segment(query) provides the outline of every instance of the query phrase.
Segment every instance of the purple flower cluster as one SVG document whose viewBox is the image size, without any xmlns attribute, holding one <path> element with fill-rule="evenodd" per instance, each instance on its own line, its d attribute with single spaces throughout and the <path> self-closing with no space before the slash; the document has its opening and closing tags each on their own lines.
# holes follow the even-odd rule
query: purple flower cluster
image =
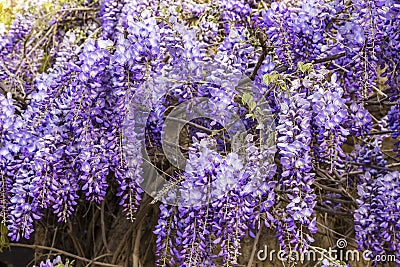
<svg viewBox="0 0 400 267">
<path fill-rule="evenodd" d="M 400 105 L 394 105 L 396 106 L 392 106 L 387 116 L 388 116 L 388 125 L 391 131 L 392 130 L 393 131 L 392 136 L 395 139 L 399 137 L 400 135 Z M 400 146 L 400 141 L 396 142 L 394 150 L 396 152 L 398 152 L 397 155 L 400 156 L 399 148 Z"/>
<path fill-rule="evenodd" d="M 90 40 L 84 45 L 82 53 L 79 56 L 79 70 L 76 91 L 74 96 L 75 102 L 71 111 L 74 117 L 72 126 L 75 130 L 75 139 L 79 146 L 79 154 L 74 164 L 79 171 L 79 180 L 83 184 L 82 189 L 85 193 L 88 200 L 99 202 L 103 199 L 108 185 L 106 179 L 109 172 L 110 164 L 114 153 L 109 153 L 115 145 L 113 141 L 115 140 L 114 130 L 110 124 L 111 112 L 110 114 L 111 103 L 107 99 L 110 89 L 103 84 L 103 79 L 107 78 L 106 70 L 111 56 L 106 48 L 114 43 L 100 40 L 96 41 Z"/>
<path fill-rule="evenodd" d="M 231 21 L 236 23 L 241 21 L 245 21 L 245 18 L 249 16 L 251 14 L 252 10 L 250 6 L 246 1 L 230 0 L 221 0 L 220 2 L 220 6 L 222 18 L 223 21 Z"/>
<path fill-rule="evenodd" d="M 207 266 L 216 266 L 214 262 L 220 258 L 225 265 L 236 265 L 240 254 L 241 241 L 247 232 L 254 236 L 250 229 L 255 229 L 255 223 L 260 221 L 260 215 L 266 215 L 269 219 L 273 216 L 268 212 L 274 203 L 274 188 L 276 183 L 268 180 L 275 174 L 276 166 L 268 162 L 262 163 L 261 154 L 255 146 L 247 143 L 249 155 L 245 166 L 237 153 L 229 153 L 226 157 L 222 157 L 215 151 L 210 149 L 217 144 L 206 139 L 195 142 L 195 147 L 191 149 L 188 163 L 183 177 L 177 177 L 181 183 L 179 193 L 183 206 L 174 207 L 162 204 L 160 208 L 161 212 L 155 232 L 158 236 L 157 245 L 159 258 L 158 263 L 160 267 L 179 263 L 183 266 L 195 266 L 207 263 Z M 219 254 L 213 254 L 215 249 L 219 250 Z M 260 208 L 256 209 L 255 203 L 259 203 Z M 248 141 L 252 140 L 249 136 Z"/>
<path fill-rule="evenodd" d="M 67 260 L 65 264 L 63 262 L 60 256 L 58 256 L 52 260 L 50 259 L 48 259 L 45 261 L 40 262 L 39 266 L 37 267 L 60 267 L 58 266 L 68 267 L 73 266 L 73 262 L 71 262 L 71 263 Z M 33 266 L 36 267 L 36 265 Z"/>
<path fill-rule="evenodd" d="M 24 128 L 23 119 L 14 115 L 16 111 L 11 93 L 8 93 L 6 97 L 0 94 L 0 102 L 1 106 L 0 113 L 0 118 L 2 123 L 0 135 L 1 148 L 0 151 L 2 186 L 3 197 L 1 205 L 3 208 L 7 207 L 7 210 L 2 210 L 2 221 L 7 221 L 7 225 L 10 232 L 14 239 L 19 240 L 21 237 L 28 238 L 33 231 L 33 220 L 40 218 L 38 207 L 38 202 L 31 205 L 30 199 L 33 195 L 31 188 L 31 181 L 35 174 L 32 168 L 32 162 L 36 149 L 36 142 L 33 136 Z M 4 197 L 7 191 L 7 198 Z"/>
<path fill-rule="evenodd" d="M 68 217 L 72 214 L 77 203 L 78 195 L 78 178 L 71 166 L 76 156 L 75 152 L 77 148 L 70 142 L 72 134 L 69 132 L 72 123 L 70 111 L 65 108 L 70 106 L 73 100 L 69 91 L 61 92 L 59 85 L 71 79 L 70 77 L 73 72 L 78 70 L 78 66 L 71 63 L 75 54 L 71 54 L 67 62 L 61 66 L 62 60 L 58 61 L 58 56 L 55 60 L 61 63 L 46 74 L 39 76 L 36 80 L 36 90 L 32 94 L 31 106 L 34 110 L 26 121 L 30 121 L 30 129 L 36 137 L 38 141 L 38 149 L 35 154 L 32 166 L 35 173 L 35 177 L 32 181 L 34 200 L 38 201 L 40 209 L 51 208 L 58 215 L 59 221 L 66 221 Z M 54 96 L 60 98 L 55 100 Z"/>
<path fill-rule="evenodd" d="M 158 262 L 159 266 L 167 266 L 168 263 L 173 265 L 179 262 L 183 266 L 195 266 L 200 264 L 211 256 L 213 244 L 210 236 L 213 225 L 213 216 L 215 213 L 208 204 L 210 196 L 208 193 L 211 188 L 211 182 L 216 180 L 216 176 L 215 167 L 219 165 L 222 160 L 221 156 L 210 148 L 214 143 L 209 143 L 205 138 L 195 144 L 197 149 L 193 148 L 189 155 L 189 161 L 186 168 L 185 177 L 177 177 L 177 179 L 183 179 L 182 186 L 179 190 L 181 195 L 182 206 L 175 207 L 162 204 L 160 207 L 161 212 L 155 232 L 158 236 L 157 241 L 157 254 L 159 257 Z"/>
<path fill-rule="evenodd" d="M 253 230 L 258 230 L 260 226 L 261 216 L 264 218 L 264 223 L 267 227 L 271 227 L 276 221 L 272 214 L 274 205 L 276 204 L 276 194 L 275 189 L 277 185 L 277 182 L 274 178 L 277 172 L 277 164 L 271 160 L 276 153 L 276 147 L 272 147 L 264 143 L 261 149 L 254 145 L 254 136 L 248 135 L 246 138 L 247 143 L 246 148 L 246 159 L 244 168 L 246 169 L 246 175 L 249 181 L 243 191 L 252 193 L 248 197 L 248 202 L 253 203 L 257 203 L 258 210 L 254 207 L 252 207 L 252 212 L 248 221 L 250 223 L 248 232 L 250 236 L 254 237 Z"/>
<path fill-rule="evenodd" d="M 382 138 L 374 138 L 370 143 L 361 145 L 356 145 L 352 153 L 352 157 L 348 157 L 350 162 L 354 161 L 360 164 L 356 169 L 361 169 L 364 173 L 369 172 L 372 176 L 377 175 L 386 174 L 387 172 L 385 168 L 387 164 L 387 160 L 386 160 L 382 151 L 381 152 L 382 142 Z M 377 166 L 382 169 L 376 169 L 371 165 Z"/>
<path fill-rule="evenodd" d="M 343 98 L 343 90 L 333 79 L 330 83 L 326 82 L 324 83 L 323 87 L 316 86 L 316 91 L 309 97 L 312 104 L 313 116 L 312 124 L 313 126 L 313 134 L 317 140 L 314 149 L 315 156 L 322 163 L 326 163 L 331 172 L 333 168 L 341 168 L 343 164 L 342 160 L 345 156 L 341 146 L 346 140 L 346 136 L 349 135 L 349 130 L 345 128 L 345 124 L 348 119 L 347 107 Z"/>
<path fill-rule="evenodd" d="M 285 251 L 289 253 L 293 250 L 298 251 L 303 251 L 307 249 L 309 244 L 313 239 L 307 232 L 316 233 L 315 218 L 312 217 L 314 213 L 315 199 L 315 195 L 311 186 L 314 180 L 315 175 L 312 171 L 311 153 L 312 133 L 311 116 L 312 112 L 310 102 L 307 98 L 306 94 L 294 92 L 289 95 L 285 94 L 281 99 L 280 103 L 280 112 L 277 130 L 279 134 L 277 146 L 279 149 L 280 160 L 282 167 L 282 173 L 280 174 L 279 189 L 283 191 L 288 203 L 285 208 L 276 210 L 276 214 L 278 218 L 276 231 L 278 232 L 278 239 L 281 246 Z"/>
<path fill-rule="evenodd" d="M 71 5 L 65 5 L 45 22 L 29 13 L 16 14 L 13 24 L 0 39 L 0 220 L 7 225 L 12 241 L 31 237 L 34 223 L 50 210 L 64 223 L 72 215 L 81 197 L 96 203 L 103 201 L 111 184 L 115 182 L 119 204 L 129 220 L 133 221 L 142 198 L 141 184 L 145 181 L 143 147 L 150 154 L 163 153 L 163 125 L 170 109 L 196 97 L 209 98 L 210 106 L 199 103 L 194 107 L 202 111 L 209 107 L 208 117 L 191 120 L 203 130 L 191 125 L 185 133 L 189 144 L 186 169 L 175 170 L 170 182 L 174 185 L 156 200 L 177 200 L 176 206 L 161 203 L 159 219 L 155 231 L 159 266 L 238 266 L 242 242 L 246 235 L 254 237 L 261 224 L 276 231 L 280 245 L 287 253 L 306 250 L 312 242 L 316 227 L 315 209 L 317 202 L 313 184 L 320 170 L 334 176 L 344 175 L 344 165 L 351 173 L 348 185 L 358 185 L 359 197 L 354 215 L 356 235 L 360 248 L 370 249 L 375 253 L 398 253 L 400 246 L 397 234 L 399 230 L 399 173 L 391 170 L 382 150 L 383 137 L 364 102 L 376 93 L 381 105 L 399 98 L 399 7 L 399 0 L 337 1 L 303 1 L 296 3 L 222 0 L 202 4 L 184 0 L 174 3 L 146 0 L 105 0 L 82 10 L 68 11 Z M 245 132 L 215 135 L 233 115 L 244 125 Z M 393 139 L 399 137 L 399 104 L 391 107 L 387 117 Z M 92 12 L 97 7 L 99 22 L 87 22 L 79 17 L 84 12 Z M 351 138 L 356 146 L 351 155 L 344 153 L 343 146 Z M 344 196 L 319 189 L 320 196 L 333 200 Z M 387 78 L 388 90 L 377 86 L 379 72 Z M 245 74 L 255 81 L 251 86 L 237 86 Z M 268 116 L 271 121 L 260 123 L 255 114 Z M 79 16 L 77 20 L 67 24 L 63 20 L 67 16 Z M 61 261 L 45 261 L 39 266 L 53 266 Z M 326 204 L 343 209 L 347 206 L 321 200 Z M 234 138 L 242 138 L 237 146 L 233 142 Z M 278 125 L 270 131 L 263 126 Z M 333 59 L 325 57 L 340 54 Z M 267 102 L 271 108 L 260 105 Z M 272 132 L 278 136 L 268 136 Z"/>
<path fill-rule="evenodd" d="M 310 61 L 317 58 L 321 54 L 326 51 L 327 44 L 325 40 L 325 28 L 332 21 L 331 11 L 332 7 L 327 5 L 322 1 L 309 1 L 305 3 L 301 3 L 299 7 L 288 6 L 283 2 L 273 2 L 270 8 L 262 12 L 262 21 L 261 25 L 265 30 L 272 43 L 276 48 L 275 53 L 279 60 L 289 67 L 294 68 L 299 61 Z"/>
<path fill-rule="evenodd" d="M 345 89 L 345 95 L 350 98 L 359 100 L 368 98 L 372 93 L 376 92 L 377 84 L 377 73 L 380 64 L 378 56 L 382 52 L 381 47 L 384 37 L 384 29 L 385 20 L 384 16 L 385 12 L 384 7 L 385 1 L 379 0 L 370 0 L 366 1 L 355 1 L 351 7 L 343 6 L 341 8 L 340 20 L 334 24 L 333 29 L 337 29 L 337 47 L 333 50 L 340 51 L 346 51 L 348 56 L 338 60 L 338 64 L 347 66 L 344 70 L 339 72 L 341 76 L 342 85 Z M 358 76 L 358 79 L 353 78 Z"/>
<path fill-rule="evenodd" d="M 104 1 L 103 1 L 99 15 L 102 21 L 102 28 L 103 38 L 106 39 L 110 39 L 114 40 L 116 35 L 117 27 L 119 18 L 117 17 L 121 16 L 123 6 L 125 1 L 121 0 L 106 0 Z"/>
<path fill-rule="evenodd" d="M 347 127 L 349 130 L 350 134 L 358 137 L 363 135 L 369 133 L 372 127 L 372 117 L 370 113 L 361 105 L 356 103 L 352 103 L 349 108 L 349 116 L 347 122 Z"/>
<path fill-rule="evenodd" d="M 400 224 L 399 220 L 400 214 L 400 207 L 397 200 L 400 194 L 400 173 L 396 171 L 384 175 L 380 175 L 376 177 L 367 172 L 362 178 L 362 183 L 358 187 L 358 192 L 359 198 L 357 202 L 358 207 L 354 215 L 355 221 L 356 239 L 360 248 L 372 250 L 373 255 L 394 254 L 398 263 L 400 240 L 397 234 L 400 228 Z"/>
<path fill-rule="evenodd" d="M 396 71 L 396 62 L 400 61 L 400 56 L 398 52 L 400 48 L 400 34 L 398 30 L 400 23 L 400 2 L 397 0 L 391 1 L 385 1 L 387 11 L 384 15 L 385 20 L 385 24 L 383 30 L 389 38 L 385 38 L 383 44 L 382 53 L 380 63 L 382 67 L 386 66 L 385 72 L 381 75 L 387 77 L 386 84 L 389 86 L 390 98 L 395 101 L 399 99 L 399 95 L 400 75 L 398 71 Z"/>
</svg>

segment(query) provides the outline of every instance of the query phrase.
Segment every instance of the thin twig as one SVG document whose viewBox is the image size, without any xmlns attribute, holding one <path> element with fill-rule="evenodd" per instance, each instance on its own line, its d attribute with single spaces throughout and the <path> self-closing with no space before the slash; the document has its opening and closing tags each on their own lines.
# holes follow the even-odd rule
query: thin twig
<svg viewBox="0 0 400 267">
<path fill-rule="evenodd" d="M 113 256 L 112 261 L 113 264 L 117 263 L 119 256 L 121 253 L 123 249 L 126 245 L 130 235 L 134 228 L 135 227 L 131 226 L 127 233 L 125 235 L 123 239 L 118 246 Z"/>
<path fill-rule="evenodd" d="M 321 212 L 324 212 L 335 215 L 342 216 L 352 217 L 353 216 L 352 213 L 348 212 L 346 212 L 330 209 L 324 208 L 319 206 L 315 206 L 314 209 Z"/>
<path fill-rule="evenodd" d="M 265 44 L 265 40 L 261 34 L 257 36 L 259 37 L 258 38 L 262 48 L 262 52 L 251 75 L 250 78 L 252 80 L 254 80 L 257 74 L 257 73 L 265 59 L 267 54 L 269 51 L 266 46 Z"/>
<path fill-rule="evenodd" d="M 368 135 L 381 135 L 395 133 L 400 133 L 400 131 L 390 130 L 386 130 L 388 131 L 384 131 L 372 132 L 366 134 Z"/>
<path fill-rule="evenodd" d="M 389 106 L 400 105 L 400 103 L 398 102 L 382 101 L 364 101 L 362 102 L 368 105 L 384 105 Z"/>
<path fill-rule="evenodd" d="M 325 185 L 319 184 L 321 183 L 314 182 L 314 185 L 321 189 L 325 190 L 326 191 L 335 192 L 333 193 L 343 194 L 343 191 L 339 189 L 330 187 Z"/>
<path fill-rule="evenodd" d="M 108 253 L 110 252 L 107 241 L 106 232 L 104 220 L 104 214 L 105 200 L 104 200 L 101 205 L 101 209 L 100 213 L 101 219 L 101 226 L 102 238 L 103 244 L 105 248 Z"/>
<path fill-rule="evenodd" d="M 328 62 L 333 60 L 338 59 L 345 56 L 346 54 L 346 52 L 342 52 L 331 56 L 326 56 L 328 57 L 313 60 L 309 63 L 316 64 Z M 288 70 L 288 67 L 283 65 L 276 67 L 275 70 L 279 73 L 280 73 L 284 72 Z"/>
<path fill-rule="evenodd" d="M 88 267 L 93 264 L 98 260 L 102 258 L 111 256 L 114 254 L 108 253 L 101 255 L 95 258 L 84 267 Z"/>
<path fill-rule="evenodd" d="M 260 228 L 257 233 L 255 238 L 253 246 L 250 257 L 249 261 L 247 265 L 247 267 L 252 267 L 254 258 L 256 252 L 258 241 L 259 241 L 260 235 L 262 231 L 263 223 L 261 223 Z"/>
<path fill-rule="evenodd" d="M 90 262 L 95 265 L 101 266 L 116 267 L 123 267 L 120 265 L 111 264 L 95 261 L 76 255 L 65 251 L 60 249 L 54 248 L 49 247 L 40 245 L 34 245 L 15 243 L 10 243 L 10 246 L 15 247 L 19 247 L 30 248 L 35 250 L 38 249 L 47 250 L 51 250 L 53 251 L 78 260 L 86 262 Z"/>
<path fill-rule="evenodd" d="M 134 242 L 134 247 L 132 256 L 133 258 L 133 267 L 139 267 L 140 265 L 140 254 L 139 256 L 140 250 L 140 245 L 142 230 L 142 220 L 139 224 L 136 232 L 136 236 Z"/>
<path fill-rule="evenodd" d="M 54 246 L 56 239 L 58 228 L 57 226 L 54 231 L 54 233 L 52 241 L 51 247 L 55 247 Z M 48 257 L 46 258 L 49 258 L 52 252 L 52 250 L 50 250 L 48 254 Z"/>
<path fill-rule="evenodd" d="M 346 52 L 342 52 L 331 56 L 328 56 L 324 58 L 314 60 L 308 63 L 316 64 L 323 63 L 344 57 L 346 54 Z M 246 77 L 239 81 L 239 82 L 237 86 L 238 87 L 253 81 L 255 77 L 252 80 L 250 77 Z M 283 65 L 279 65 L 273 70 L 279 73 L 280 73 L 284 72 L 288 70 L 288 67 Z"/>
<path fill-rule="evenodd" d="M 69 221 L 68 224 L 68 228 L 67 232 L 71 239 L 77 252 L 79 256 L 84 257 L 85 257 L 85 255 L 81 246 L 78 240 L 73 231 L 73 229 L 71 221 Z"/>
<path fill-rule="evenodd" d="M 361 163 L 349 161 L 347 160 L 345 160 L 345 162 L 351 165 L 361 166 L 367 168 L 382 170 L 387 170 L 385 171 L 389 170 L 389 168 L 376 165 L 370 164 Z"/>
</svg>

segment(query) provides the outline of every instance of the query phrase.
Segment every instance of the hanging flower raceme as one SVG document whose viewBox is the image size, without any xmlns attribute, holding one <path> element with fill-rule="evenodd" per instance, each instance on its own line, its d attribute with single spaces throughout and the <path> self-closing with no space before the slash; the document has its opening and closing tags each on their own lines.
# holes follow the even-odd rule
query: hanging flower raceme
<svg viewBox="0 0 400 267">
<path fill-rule="evenodd" d="M 392 106 L 388 114 L 388 125 L 391 131 L 393 131 L 392 136 L 394 140 L 400 136 L 400 105 L 394 105 L 396 106 Z M 397 156 L 400 156 L 399 148 L 400 146 L 400 141 L 395 142 L 395 146 L 394 151 L 397 152 Z"/>
<path fill-rule="evenodd" d="M 288 203 L 285 208 L 276 210 L 278 240 L 283 250 L 290 254 L 293 251 L 305 251 L 313 240 L 309 233 L 315 233 L 317 229 L 313 218 L 315 202 L 315 195 L 311 186 L 313 183 L 315 174 L 312 171 L 311 153 L 312 135 L 312 129 L 311 120 L 312 112 L 310 102 L 307 98 L 306 94 L 291 91 L 290 94 L 284 93 L 280 99 L 280 114 L 277 128 L 278 134 L 278 146 L 282 170 L 278 187 L 280 191 L 285 192 L 285 199 Z"/>
<path fill-rule="evenodd" d="M 400 193 L 400 173 L 396 171 L 383 175 L 373 176 L 367 172 L 362 178 L 362 182 L 358 187 L 358 192 L 359 198 L 357 202 L 358 207 L 355 213 L 355 226 L 357 241 L 360 248 L 372 251 L 372 255 L 371 259 L 375 259 L 375 255 L 395 255 L 397 260 L 399 256 L 400 239 L 397 233 L 400 227 L 398 219 L 400 215 L 400 206 L 397 201 Z"/>
<path fill-rule="evenodd" d="M 114 129 L 110 126 L 111 110 L 111 104 L 109 100 L 110 88 L 105 83 L 109 80 L 107 70 L 110 60 L 110 55 L 107 48 L 113 44 L 111 41 L 97 40 L 99 41 L 90 40 L 84 44 L 82 52 L 79 56 L 80 60 L 78 78 L 74 94 L 74 108 L 70 110 L 73 119 L 72 126 L 75 131 L 75 141 L 79 146 L 78 157 L 74 162 L 74 167 L 78 170 L 80 183 L 82 184 L 82 190 L 85 192 L 87 199 L 99 202 L 103 199 L 108 185 L 106 179 L 109 172 L 113 154 L 108 149 L 114 138 Z"/>
<path fill-rule="evenodd" d="M 275 53 L 281 62 L 293 70 L 299 61 L 310 61 L 316 58 L 328 50 L 328 44 L 325 39 L 325 28 L 331 22 L 332 18 L 330 14 L 332 7 L 323 2 L 311 1 L 303 3 L 298 7 L 287 5 L 283 2 L 273 2 L 269 8 L 262 12 L 261 27 L 265 28 L 267 34 L 276 50 Z"/>
<path fill-rule="evenodd" d="M 106 0 L 104 1 L 103 1 L 99 15 L 102 20 L 102 31 L 103 37 L 104 39 L 108 39 L 115 40 L 119 18 L 120 17 L 122 13 L 122 9 L 126 1 L 122 0 Z"/>
<path fill-rule="evenodd" d="M 346 125 L 349 130 L 349 134 L 356 136 L 361 136 L 369 133 L 372 127 L 372 117 L 370 113 L 361 105 L 356 103 L 352 103 L 349 108 L 349 116 Z"/>
<path fill-rule="evenodd" d="M 379 0 L 357 1 L 348 9 L 344 6 L 340 7 L 342 11 L 340 15 L 341 20 L 336 21 L 332 29 L 336 30 L 336 47 L 333 49 L 338 52 L 345 51 L 348 56 L 338 59 L 337 63 L 346 67 L 339 72 L 341 84 L 345 90 L 344 94 L 346 98 L 360 100 L 366 99 L 375 92 L 379 92 L 378 77 L 378 72 L 379 68 L 384 66 L 379 62 L 378 55 L 382 52 L 381 47 L 384 40 L 384 32 L 382 31 L 386 20 L 384 17 L 385 11 L 384 7 L 385 1 Z"/>
<path fill-rule="evenodd" d="M 320 162 L 328 165 L 331 172 L 336 167 L 339 171 L 343 166 L 343 159 L 346 157 L 341 146 L 346 140 L 346 136 L 349 135 L 349 131 L 344 127 L 348 118 L 347 107 L 345 104 L 345 99 L 342 98 L 343 94 L 343 89 L 338 85 L 333 76 L 331 82 L 324 82 L 322 86 L 317 85 L 315 88 L 316 92 L 312 94 L 309 98 L 312 104 L 313 116 L 312 124 L 313 126 L 313 134 L 317 140 L 314 149 L 315 156 L 319 159 Z M 307 83 L 312 83 L 311 81 L 307 81 Z M 317 80 L 321 78 L 320 76 Z"/>
<path fill-rule="evenodd" d="M 177 202 L 177 207 L 162 204 L 160 208 L 161 212 L 155 232 L 158 236 L 157 243 L 157 253 L 160 257 L 158 261 L 158 266 L 167 266 L 166 264 L 172 264 L 179 263 L 183 266 L 197 266 L 213 255 L 212 249 L 215 245 L 212 242 L 211 230 L 215 225 L 214 219 L 216 214 L 210 206 L 211 196 L 209 193 L 212 188 L 212 184 L 216 179 L 216 173 L 215 168 L 220 165 L 222 158 L 216 151 L 210 150 L 214 143 L 203 139 L 190 150 L 188 165 L 187 165 L 184 177 L 176 177 L 181 180 L 182 187 L 178 189 L 182 198 Z M 169 198 L 168 194 L 165 198 Z"/>
</svg>

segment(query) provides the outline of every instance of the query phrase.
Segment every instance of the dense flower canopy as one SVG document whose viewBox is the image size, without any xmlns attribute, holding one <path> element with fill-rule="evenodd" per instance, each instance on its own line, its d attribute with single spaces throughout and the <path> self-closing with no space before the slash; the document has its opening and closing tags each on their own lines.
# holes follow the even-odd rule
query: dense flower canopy
<svg viewBox="0 0 400 267">
<path fill-rule="evenodd" d="M 85 0 L 28 6 L 19 10 L 0 35 L 0 218 L 11 240 L 29 239 L 34 231 L 34 222 L 42 220 L 50 210 L 64 224 L 74 215 L 82 199 L 101 204 L 111 187 L 116 186 L 116 195 L 127 218 L 134 222 L 144 195 L 151 194 L 160 211 L 155 229 L 158 266 L 237 266 L 243 242 L 246 236 L 254 237 L 264 226 L 274 231 L 280 246 L 287 254 L 310 250 L 318 229 L 317 213 L 350 214 L 359 250 L 371 250 L 373 254 L 395 254 L 400 266 L 400 185 L 398 141 L 400 130 L 400 2 L 396 0 L 325 0 L 272 2 L 239 0 L 197 1 L 108 0 L 96 1 Z M 199 108 L 203 114 L 185 122 L 174 140 L 169 139 L 167 124 L 175 107 L 188 103 L 185 113 Z M 326 267 L 343 265 L 327 257 L 321 264 Z M 185 167 L 173 163 L 178 154 L 184 155 Z M 389 155 L 382 148 L 382 142 L 390 142 L 393 153 Z M 49 260 L 40 266 L 55 266 L 61 259 L 56 259 L 53 263 Z M 168 182 L 166 187 L 156 185 L 159 180 Z"/>
</svg>

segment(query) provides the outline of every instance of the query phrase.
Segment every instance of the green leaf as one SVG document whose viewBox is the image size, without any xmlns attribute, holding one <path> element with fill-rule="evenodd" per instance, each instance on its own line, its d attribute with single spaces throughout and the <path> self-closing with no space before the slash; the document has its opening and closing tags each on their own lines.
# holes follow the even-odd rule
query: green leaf
<svg viewBox="0 0 400 267">
<path fill-rule="evenodd" d="M 305 72 L 305 67 L 303 62 L 298 62 L 297 66 L 299 70 L 303 73 Z"/>
<path fill-rule="evenodd" d="M 256 102 L 253 101 L 249 103 L 249 107 L 250 111 L 253 111 L 256 107 L 257 106 Z"/>
<path fill-rule="evenodd" d="M 264 84 L 269 85 L 271 82 L 271 75 L 270 74 L 266 74 L 263 76 L 263 80 Z"/>
<path fill-rule="evenodd" d="M 263 77 L 263 82 L 267 85 L 272 84 L 270 83 L 275 83 L 279 80 L 280 76 L 276 71 L 274 71 L 268 74 L 265 74 Z"/>
<path fill-rule="evenodd" d="M 72 267 L 74 264 L 75 260 L 72 260 L 70 263 L 69 259 L 66 259 L 65 264 L 60 262 L 61 263 L 56 263 L 58 264 L 54 267 Z"/>
<path fill-rule="evenodd" d="M 250 113 L 248 115 L 247 113 L 245 117 L 248 118 L 254 118 L 254 114 Z"/>
<path fill-rule="evenodd" d="M 249 101 L 249 100 L 253 99 L 252 95 L 249 93 L 244 93 L 242 97 L 242 102 L 243 104 L 247 104 Z"/>
<path fill-rule="evenodd" d="M 262 111 L 260 107 L 256 107 L 256 112 L 258 112 L 258 114 L 263 115 L 264 115 L 264 111 L 263 110 Z"/>
<path fill-rule="evenodd" d="M 299 70 L 303 73 L 309 72 L 313 70 L 314 69 L 314 65 L 312 63 L 308 63 L 298 62 L 298 65 L 297 66 Z"/>
</svg>

